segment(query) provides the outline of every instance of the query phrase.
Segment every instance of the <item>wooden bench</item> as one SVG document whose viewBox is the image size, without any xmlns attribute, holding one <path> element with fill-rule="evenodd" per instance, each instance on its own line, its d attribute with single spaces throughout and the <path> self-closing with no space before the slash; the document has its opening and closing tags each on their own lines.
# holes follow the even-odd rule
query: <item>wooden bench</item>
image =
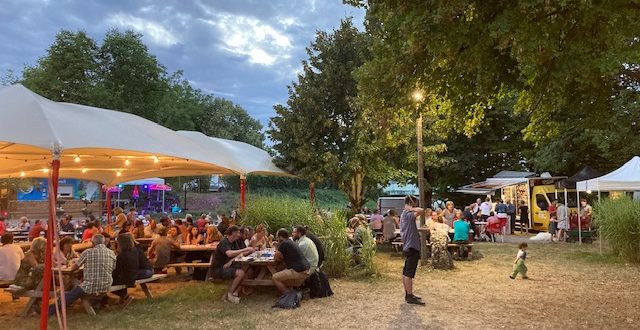
<svg viewBox="0 0 640 330">
<path fill-rule="evenodd" d="M 181 262 L 183 263 L 176 263 L 168 264 L 165 266 L 166 268 L 175 267 L 188 267 L 205 268 L 209 268 L 211 265 L 211 263 L 199 262 L 194 262 L 190 263 L 186 262 Z"/>
<path fill-rule="evenodd" d="M 29 297 L 30 299 L 25 308 L 21 314 L 23 316 L 27 315 L 37 300 L 37 299 L 42 298 L 42 290 L 34 289 L 17 294 L 15 294 L 23 289 L 14 286 L 4 289 L 5 292 L 10 292 L 15 297 Z M 107 293 L 127 288 L 127 285 L 112 285 L 106 293 L 96 294 L 87 295 L 81 298 L 81 302 L 86 312 L 91 315 L 96 315 L 95 311 L 91 303 L 92 300 L 100 299 Z M 154 274 L 149 278 L 136 280 L 135 285 L 139 285 L 147 298 L 149 300 L 153 298 L 147 286 L 147 283 L 154 282 L 166 277 L 166 274 Z M 54 292 L 50 292 L 50 297 L 54 297 Z"/>
<path fill-rule="evenodd" d="M 457 250 L 454 253 L 454 258 L 456 255 L 459 256 L 462 254 L 462 248 L 467 246 L 468 250 L 468 260 L 472 260 L 472 253 L 473 243 L 448 243 L 447 245 L 447 249 L 453 250 L 453 249 Z"/>
</svg>

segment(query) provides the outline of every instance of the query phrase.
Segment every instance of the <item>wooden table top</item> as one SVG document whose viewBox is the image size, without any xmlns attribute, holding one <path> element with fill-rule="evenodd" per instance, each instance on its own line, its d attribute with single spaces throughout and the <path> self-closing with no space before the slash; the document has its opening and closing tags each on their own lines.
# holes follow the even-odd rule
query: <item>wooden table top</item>
<svg viewBox="0 0 640 330">
<path fill-rule="evenodd" d="M 180 245 L 180 251 L 215 251 L 218 245 L 218 242 L 217 242 L 205 245 Z"/>
</svg>

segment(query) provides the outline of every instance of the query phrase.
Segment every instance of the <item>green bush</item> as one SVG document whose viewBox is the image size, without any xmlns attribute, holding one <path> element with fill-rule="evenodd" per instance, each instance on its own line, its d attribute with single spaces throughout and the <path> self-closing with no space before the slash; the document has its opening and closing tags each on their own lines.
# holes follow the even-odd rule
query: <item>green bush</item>
<svg viewBox="0 0 640 330">
<path fill-rule="evenodd" d="M 247 202 L 246 209 L 243 214 L 243 224 L 252 226 L 254 227 L 259 224 L 265 224 L 268 228 L 269 233 L 275 235 L 280 228 L 284 228 L 290 231 L 296 225 L 306 225 L 313 230 L 318 227 L 318 221 L 315 220 L 314 214 L 309 202 L 301 199 L 278 195 L 273 195 L 269 196 L 252 196 Z"/>
<path fill-rule="evenodd" d="M 347 250 L 346 219 L 346 215 L 342 212 L 336 212 L 329 218 L 325 218 L 323 223 L 313 231 L 318 236 L 319 236 L 324 245 L 325 251 L 325 261 L 322 269 L 328 276 L 335 277 L 341 277 L 346 275 L 350 265 L 351 257 Z"/>
<path fill-rule="evenodd" d="M 596 205 L 594 212 L 594 220 L 598 226 L 601 238 L 607 241 L 615 253 L 623 257 L 630 262 L 640 263 L 640 201 L 635 201 L 628 197 L 613 199 L 606 199 Z"/>
<path fill-rule="evenodd" d="M 360 255 L 360 260 L 359 266 L 361 267 L 363 276 L 370 276 L 376 274 L 377 272 L 374 262 L 376 251 L 376 242 L 372 231 L 369 227 L 365 227 L 366 229 L 366 234 L 362 238 L 362 246 L 359 251 Z"/>
</svg>

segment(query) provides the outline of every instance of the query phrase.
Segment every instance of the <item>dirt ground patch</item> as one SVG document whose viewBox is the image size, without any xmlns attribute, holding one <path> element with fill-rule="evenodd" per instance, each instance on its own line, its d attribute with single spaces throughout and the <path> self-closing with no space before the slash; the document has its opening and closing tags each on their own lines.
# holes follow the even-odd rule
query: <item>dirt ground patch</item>
<svg viewBox="0 0 640 330">
<path fill-rule="evenodd" d="M 173 276 L 161 283 L 150 285 L 156 298 L 152 303 L 145 302 L 139 289 L 132 291 L 137 300 L 126 310 L 115 308 L 102 311 L 95 317 L 86 316 L 79 305 L 73 307 L 69 314 L 70 329 L 220 329 L 309 329 L 368 329 L 372 328 L 387 329 L 533 329 L 582 328 L 587 329 L 640 328 L 640 267 L 626 264 L 613 256 L 598 254 L 597 246 L 560 244 L 530 244 L 528 263 L 531 280 L 510 280 L 508 276 L 517 248 L 514 243 L 499 244 L 481 243 L 476 245 L 483 257 L 473 261 L 456 262 L 456 268 L 451 271 L 420 269 L 416 277 L 415 291 L 428 304 L 424 307 L 404 304 L 401 282 L 402 256 L 392 252 L 379 252 L 376 258 L 381 275 L 367 279 L 335 279 L 331 282 L 335 295 L 331 298 L 311 300 L 304 298 L 301 308 L 294 310 L 277 310 L 270 308 L 277 296 L 273 288 L 262 288 L 236 306 L 221 301 L 225 284 L 186 281 L 184 277 Z M 11 323 L 11 329 L 37 329 L 37 316 L 22 318 L 17 315 L 26 302 L 23 298 L 14 304 L 7 293 L 0 293 L 0 323 L 6 325 Z M 50 328 L 58 328 L 53 320 Z"/>
</svg>

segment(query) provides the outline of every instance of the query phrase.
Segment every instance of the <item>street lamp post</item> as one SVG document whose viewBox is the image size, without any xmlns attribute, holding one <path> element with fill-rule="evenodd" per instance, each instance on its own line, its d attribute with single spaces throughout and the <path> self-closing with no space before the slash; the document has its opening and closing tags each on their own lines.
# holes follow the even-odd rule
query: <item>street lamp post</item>
<svg viewBox="0 0 640 330">
<path fill-rule="evenodd" d="M 413 100 L 415 101 L 418 112 L 418 117 L 416 121 L 417 154 L 417 177 L 419 193 L 419 206 L 424 209 L 426 208 L 425 179 L 424 176 L 424 166 L 423 143 L 423 121 L 422 114 L 419 109 L 420 105 L 424 99 L 424 95 L 422 91 L 416 90 L 412 95 Z M 425 266 L 427 257 L 426 244 L 426 234 L 422 231 L 420 232 L 421 248 L 421 264 Z M 425 224 L 425 215 L 420 216 L 420 224 L 423 228 Z"/>
</svg>

